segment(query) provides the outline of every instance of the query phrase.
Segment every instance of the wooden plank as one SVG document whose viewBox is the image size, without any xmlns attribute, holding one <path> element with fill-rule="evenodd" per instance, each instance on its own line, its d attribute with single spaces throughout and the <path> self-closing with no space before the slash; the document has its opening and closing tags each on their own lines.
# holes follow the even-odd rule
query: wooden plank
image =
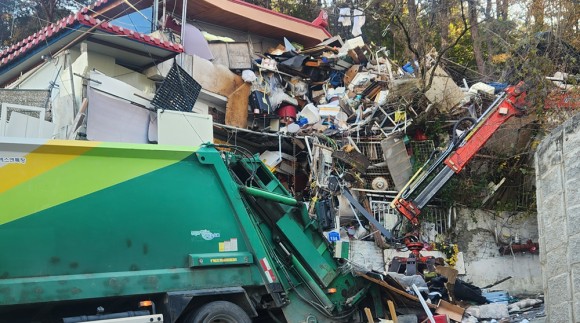
<svg viewBox="0 0 580 323">
<path fill-rule="evenodd" d="M 235 43 L 212 43 L 208 44 L 213 55 L 214 56 L 213 63 L 226 66 L 230 69 L 251 69 L 252 65 L 252 60 L 248 42 L 237 42 Z"/>
<path fill-rule="evenodd" d="M 458 275 L 458 271 L 456 269 L 449 267 L 440 266 L 436 266 L 435 270 L 437 271 L 435 272 L 447 278 L 449 284 L 455 284 Z"/>
<path fill-rule="evenodd" d="M 410 294 L 404 291 L 391 286 L 385 282 L 374 278 L 369 276 L 365 274 L 360 274 L 360 276 L 387 289 L 392 292 L 393 292 L 410 300 L 417 302 L 419 302 L 419 300 L 417 297 Z M 433 304 L 427 304 L 429 308 L 433 308 L 433 309 L 437 308 L 437 306 Z"/>
<path fill-rule="evenodd" d="M 201 84 L 204 90 L 227 97 L 231 95 L 238 87 L 244 83 L 241 77 L 230 71 L 228 67 L 223 65 L 213 63 L 197 56 L 192 56 L 193 60 L 192 66 L 192 70 L 188 71 L 197 82 Z"/>
<path fill-rule="evenodd" d="M 248 83 L 244 83 L 229 96 L 228 97 L 228 101 L 226 105 L 226 114 L 225 119 L 226 125 L 233 126 L 241 128 L 247 128 L 248 110 L 248 106 L 249 98 L 251 90 L 251 85 Z"/>
<path fill-rule="evenodd" d="M 373 316 L 371 311 L 367 306 L 366 308 L 365 306 L 364 311 L 367 317 L 368 322 L 370 323 L 374 323 L 374 321 Z"/>
<path fill-rule="evenodd" d="M 226 66 L 228 66 L 229 68 L 228 51 L 226 43 L 210 43 L 208 44 L 214 58 L 212 61 L 214 64 L 218 64 Z"/>
<path fill-rule="evenodd" d="M 390 317 L 393 322 L 396 323 L 398 322 L 397 313 L 396 315 L 395 307 L 393 301 L 389 300 L 387 300 L 387 302 L 390 314 Z"/>
<path fill-rule="evenodd" d="M 308 60 L 310 61 L 306 61 L 304 65 L 306 66 L 313 67 L 319 67 L 322 63 L 322 61 L 320 60 Z"/>
<path fill-rule="evenodd" d="M 251 69 L 252 65 L 252 61 L 251 57 L 248 43 L 226 43 L 229 62 L 229 69 Z"/>
<path fill-rule="evenodd" d="M 72 125 L 68 131 L 67 137 L 70 141 L 76 139 L 76 136 L 80 127 L 85 119 L 88 106 L 88 99 L 84 98 L 82 102 L 81 107 L 74 120 L 73 121 Z"/>
<path fill-rule="evenodd" d="M 443 314 L 447 315 L 450 319 L 459 322 L 461 322 L 465 311 L 465 309 L 459 306 L 450 303 L 444 300 L 440 300 L 437 309 L 434 311 L 438 314 Z"/>
<path fill-rule="evenodd" d="M 447 113 L 454 107 L 461 102 L 464 97 L 463 93 L 453 80 L 441 67 L 437 66 L 431 87 L 425 92 L 425 96 L 431 103 L 438 104 L 442 113 Z M 429 80 L 434 69 L 430 69 L 427 73 L 427 80 Z"/>
</svg>

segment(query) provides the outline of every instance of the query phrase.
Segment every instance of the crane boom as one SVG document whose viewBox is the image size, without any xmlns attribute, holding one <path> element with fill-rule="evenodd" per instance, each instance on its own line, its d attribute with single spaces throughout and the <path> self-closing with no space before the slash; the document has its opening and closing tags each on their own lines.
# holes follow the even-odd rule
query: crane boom
<svg viewBox="0 0 580 323">
<path fill-rule="evenodd" d="M 526 103 L 525 84 L 521 81 L 518 85 L 507 87 L 504 93 L 495 100 L 479 119 L 475 121 L 470 130 L 460 137 L 453 140 L 439 158 L 431 164 L 425 172 L 422 167 L 393 201 L 390 205 L 395 208 L 415 225 L 419 224 L 418 217 L 424 207 L 456 173 L 461 172 L 467 164 L 499 128 L 503 124 L 513 116 L 520 116 L 525 113 Z"/>
</svg>

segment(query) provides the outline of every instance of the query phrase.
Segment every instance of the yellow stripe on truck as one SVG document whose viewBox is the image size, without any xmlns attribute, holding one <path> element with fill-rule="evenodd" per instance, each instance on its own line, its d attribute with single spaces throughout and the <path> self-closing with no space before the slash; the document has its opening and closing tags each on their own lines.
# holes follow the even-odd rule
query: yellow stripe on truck
<svg viewBox="0 0 580 323">
<path fill-rule="evenodd" d="M 97 142 L 81 141 L 83 142 L 73 141 L 49 140 L 44 144 L 39 146 L 25 155 L 26 161 L 26 167 L 18 163 L 12 164 L 8 164 L 0 168 L 0 194 L 47 171 L 57 167 L 70 161 L 90 150 L 101 143 Z"/>
</svg>

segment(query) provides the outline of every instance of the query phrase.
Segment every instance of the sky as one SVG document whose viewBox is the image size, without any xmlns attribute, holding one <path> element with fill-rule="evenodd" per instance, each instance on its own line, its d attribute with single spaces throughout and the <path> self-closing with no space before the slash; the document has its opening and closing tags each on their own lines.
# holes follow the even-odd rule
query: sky
<svg viewBox="0 0 580 323">
<path fill-rule="evenodd" d="M 118 26 L 131 29 L 137 31 L 141 33 L 147 34 L 151 33 L 152 8 L 142 9 L 141 13 L 137 12 L 134 12 L 128 15 L 115 19 L 111 23 Z"/>
</svg>

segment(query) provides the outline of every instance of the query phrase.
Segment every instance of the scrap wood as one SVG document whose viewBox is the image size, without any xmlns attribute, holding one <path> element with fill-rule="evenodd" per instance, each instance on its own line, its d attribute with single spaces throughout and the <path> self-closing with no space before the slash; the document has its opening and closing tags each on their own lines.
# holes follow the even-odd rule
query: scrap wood
<svg viewBox="0 0 580 323">
<path fill-rule="evenodd" d="M 374 323 L 373 315 L 372 314 L 371 310 L 367 307 L 365 307 L 364 310 L 365 313 L 367 318 L 368 322 L 373 323 Z"/>
<path fill-rule="evenodd" d="M 192 63 L 190 72 L 192 77 L 201 85 L 203 89 L 226 97 L 230 95 L 244 83 L 243 79 L 238 75 L 234 73 L 226 66 L 215 64 L 209 61 L 194 55 L 191 57 Z"/>
<path fill-rule="evenodd" d="M 458 271 L 455 269 L 450 267 L 440 266 L 436 266 L 435 270 L 437 274 L 439 274 L 447 278 L 449 284 L 455 284 L 458 275 Z"/>
<path fill-rule="evenodd" d="M 251 90 L 251 85 L 248 83 L 244 83 L 235 90 L 232 94 L 228 96 L 228 100 L 226 106 L 226 112 L 225 121 L 226 125 L 233 126 L 241 128 L 247 128 L 248 110 L 248 106 L 249 98 Z"/>
<path fill-rule="evenodd" d="M 325 45 L 320 45 L 318 46 L 309 48 L 299 51 L 300 54 L 311 55 L 321 54 L 323 52 L 329 52 L 338 53 L 338 49 Z"/>
<path fill-rule="evenodd" d="M 391 300 L 387 300 L 387 302 L 390 314 L 390 317 L 393 322 L 396 323 L 398 322 L 397 314 L 396 313 L 394 304 Z"/>
<path fill-rule="evenodd" d="M 452 304 L 444 300 L 440 300 L 437 307 L 435 311 L 438 314 L 443 314 L 447 315 L 450 319 L 459 322 L 461 322 L 465 311 L 465 308 Z"/>
<path fill-rule="evenodd" d="M 410 300 L 417 302 L 419 302 L 419 298 L 408 293 L 402 290 L 396 288 L 383 281 L 376 279 L 365 274 L 360 274 L 360 276 L 387 289 L 388 290 L 404 297 Z M 435 305 L 431 304 L 427 304 L 429 308 L 435 309 L 438 307 Z"/>
<path fill-rule="evenodd" d="M 452 79 L 441 67 L 437 66 L 434 73 L 433 81 L 430 88 L 425 92 L 425 96 L 430 102 L 438 105 L 443 113 L 448 112 L 460 103 L 464 99 L 465 95 Z M 427 72 L 427 79 L 428 81 L 433 73 L 433 68 Z"/>
<path fill-rule="evenodd" d="M 487 289 L 495 286 L 508 280 L 512 278 L 512 276 L 507 276 L 509 277 L 506 277 L 493 283 L 482 288 L 483 289 Z"/>
</svg>

